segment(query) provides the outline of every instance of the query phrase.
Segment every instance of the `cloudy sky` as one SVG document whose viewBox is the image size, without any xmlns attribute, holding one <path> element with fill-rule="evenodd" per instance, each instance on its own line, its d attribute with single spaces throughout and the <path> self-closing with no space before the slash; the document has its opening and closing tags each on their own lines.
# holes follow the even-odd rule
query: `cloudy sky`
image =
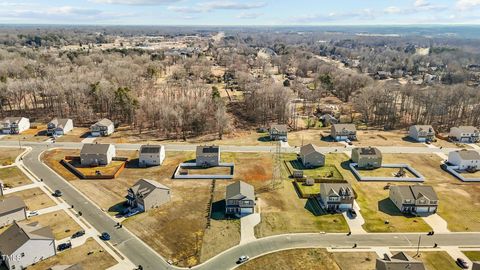
<svg viewBox="0 0 480 270">
<path fill-rule="evenodd" d="M 0 24 L 11 23 L 38 24 L 115 24 L 138 25 L 342 25 L 361 24 L 365 25 L 390 24 L 480 24 L 480 0 L 316 0 L 207 0 L 62 0 L 0 0 Z"/>
</svg>

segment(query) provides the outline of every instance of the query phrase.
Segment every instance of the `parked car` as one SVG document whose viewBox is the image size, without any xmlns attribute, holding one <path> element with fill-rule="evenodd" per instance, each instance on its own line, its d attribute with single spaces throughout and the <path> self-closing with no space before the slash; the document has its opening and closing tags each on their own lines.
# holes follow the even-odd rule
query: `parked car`
<svg viewBox="0 0 480 270">
<path fill-rule="evenodd" d="M 80 230 L 73 234 L 71 238 L 77 238 L 82 236 L 85 235 L 85 231 L 84 230 Z"/>
<path fill-rule="evenodd" d="M 469 267 L 467 262 L 461 258 L 457 258 L 456 262 L 458 266 L 459 266 L 463 269 L 468 269 Z"/>
<path fill-rule="evenodd" d="M 245 255 L 242 255 L 242 257 L 241 255 L 237 261 L 237 264 L 240 264 L 245 262 L 249 260 L 249 256 Z"/>
<path fill-rule="evenodd" d="M 355 210 L 351 208 L 351 209 L 348 210 L 349 215 L 353 218 L 356 218 L 357 214 Z"/>
<path fill-rule="evenodd" d="M 28 217 L 38 216 L 39 215 L 38 211 L 30 211 L 28 215 Z"/>
<path fill-rule="evenodd" d="M 100 239 L 105 240 L 103 241 L 108 241 L 112 238 L 110 236 L 107 232 L 103 232 L 101 236 L 100 235 Z"/>
<path fill-rule="evenodd" d="M 55 197 L 61 197 L 63 194 L 61 190 L 55 190 L 53 194 Z"/>
<path fill-rule="evenodd" d="M 72 244 L 69 242 L 65 243 L 63 243 L 57 246 L 57 250 L 60 251 L 62 251 L 68 249 L 72 247 Z"/>
</svg>

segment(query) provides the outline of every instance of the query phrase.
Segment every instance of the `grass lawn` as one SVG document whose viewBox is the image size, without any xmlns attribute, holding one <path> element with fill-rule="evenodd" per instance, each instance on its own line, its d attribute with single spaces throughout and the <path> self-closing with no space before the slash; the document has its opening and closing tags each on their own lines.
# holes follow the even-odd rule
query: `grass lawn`
<svg viewBox="0 0 480 270">
<path fill-rule="evenodd" d="M 94 176 L 97 174 L 97 170 L 102 175 L 112 175 L 119 170 L 118 169 L 126 162 L 122 161 L 112 161 L 108 164 L 104 166 L 90 167 L 81 167 L 79 163 L 80 162 L 73 161 L 68 161 L 73 165 L 74 165 L 76 169 L 84 175 L 87 176 Z"/>
<path fill-rule="evenodd" d="M 66 213 L 62 210 L 57 211 L 41 215 L 29 218 L 28 221 L 21 221 L 25 223 L 38 222 L 43 225 L 50 226 L 53 232 L 54 236 L 56 240 L 60 240 L 70 236 L 77 231 L 82 228 Z"/>
<path fill-rule="evenodd" d="M 303 269 L 334 270 L 350 269 L 363 270 L 370 270 L 375 268 L 375 253 L 360 252 L 338 253 L 330 253 L 323 249 L 295 249 L 293 250 L 286 250 L 268 254 L 254 259 L 242 265 L 237 269 L 242 270 L 271 270 Z"/>
<path fill-rule="evenodd" d="M 16 157 L 20 155 L 24 150 L 25 149 L 15 148 L 2 148 L 4 147 L 0 148 L 0 166 L 4 166 L 13 164 L 15 161 Z"/>
<path fill-rule="evenodd" d="M 304 185 L 304 183 L 299 182 L 297 186 L 301 189 L 301 192 L 306 195 L 309 194 L 319 194 L 320 192 L 320 183 L 316 183 L 313 185 L 312 186 Z"/>
<path fill-rule="evenodd" d="M 5 195 L 6 198 L 14 196 L 17 196 L 23 199 L 27 207 L 27 209 L 31 211 L 40 209 L 50 207 L 55 205 L 55 202 L 51 200 L 49 196 L 43 192 L 40 188 L 32 188 L 34 189 L 29 189 L 12 193 Z"/>
<path fill-rule="evenodd" d="M 57 142 L 80 142 L 88 136 L 90 131 L 88 128 L 84 128 L 76 127 L 68 133 L 57 138 L 56 139 Z"/>
<path fill-rule="evenodd" d="M 311 178 L 317 178 L 328 179 L 335 180 L 333 179 L 343 180 L 343 177 L 336 167 L 335 165 L 327 164 L 325 166 L 314 168 L 305 168 L 301 162 L 297 159 L 291 159 L 293 160 L 288 160 L 286 163 L 290 170 L 291 171 L 298 170 L 302 170 L 304 175 L 304 177 Z"/>
<path fill-rule="evenodd" d="M 408 132 L 401 130 L 390 131 L 374 130 L 357 130 L 357 141 L 353 141 L 353 145 L 358 147 L 379 146 L 392 146 L 392 145 L 404 147 L 426 147 L 425 144 L 416 142 L 408 138 Z"/>
<path fill-rule="evenodd" d="M 32 266 L 28 267 L 28 269 L 37 270 L 41 270 L 48 269 L 53 266 L 60 265 L 69 265 L 80 264 L 84 269 L 101 270 L 106 269 L 113 266 L 117 263 L 115 259 L 110 255 L 94 240 L 90 238 L 83 245 L 67 250 L 36 264 Z"/>
<path fill-rule="evenodd" d="M 395 177 L 395 174 L 401 169 L 397 168 L 376 168 L 378 169 L 366 170 L 361 170 L 357 169 L 357 170 L 362 176 L 369 177 Z M 406 168 L 404 168 L 405 176 L 402 178 L 406 178 L 415 177 L 415 176 L 411 171 Z M 398 177 L 400 179 L 403 177 Z"/>
<path fill-rule="evenodd" d="M 426 179 L 423 184 L 432 185 L 436 192 L 439 198 L 439 208 L 437 213 L 448 222 L 448 228 L 452 231 L 480 231 L 480 185 L 477 183 L 466 183 L 462 182 L 439 167 L 443 159 L 434 154 L 383 154 L 383 162 L 390 163 L 396 162 L 413 164 L 416 170 L 420 172 Z M 464 213 L 468 213 L 466 216 Z"/>
<path fill-rule="evenodd" d="M 463 251 L 463 252 L 465 255 L 466 256 L 472 261 L 480 261 L 480 251 Z"/>
<path fill-rule="evenodd" d="M 17 167 L 8 167 L 6 168 L 1 168 L 0 171 L 0 178 L 4 183 L 5 187 L 13 188 L 16 187 L 22 186 L 27 184 L 31 184 L 33 182 Z"/>
<path fill-rule="evenodd" d="M 426 232 L 432 229 L 420 218 L 404 216 L 389 199 L 389 191 L 384 189 L 386 183 L 368 182 L 358 182 L 348 167 L 348 156 L 344 154 L 328 154 L 326 159 L 328 164 L 335 164 L 346 180 L 350 183 L 357 194 L 357 202 L 361 209 L 361 213 L 365 220 L 364 229 L 370 232 Z M 386 220 L 390 224 L 385 224 Z"/>
<path fill-rule="evenodd" d="M 426 269 L 445 270 L 459 269 L 459 268 L 456 264 L 453 258 L 450 257 L 447 252 L 441 251 L 437 251 L 439 252 L 420 252 L 418 257 L 413 258 L 422 261 L 425 265 Z M 409 255 L 413 257 L 416 253 L 417 252 L 408 252 Z"/>
</svg>

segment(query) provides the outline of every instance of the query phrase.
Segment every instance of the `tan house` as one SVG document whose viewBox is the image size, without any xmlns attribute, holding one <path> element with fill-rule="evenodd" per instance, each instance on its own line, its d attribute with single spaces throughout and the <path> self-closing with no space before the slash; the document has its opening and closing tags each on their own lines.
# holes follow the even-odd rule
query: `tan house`
<svg viewBox="0 0 480 270">
<path fill-rule="evenodd" d="M 301 147 L 299 156 L 302 161 L 303 166 L 307 168 L 324 166 L 325 164 L 325 155 L 321 153 L 319 148 L 316 146 L 312 144 L 308 144 Z"/>
<path fill-rule="evenodd" d="M 467 170 L 468 171 L 475 171 L 480 170 L 480 153 L 474 150 L 469 150 L 463 149 L 461 150 L 453 151 L 449 153 L 448 158 L 448 163 L 449 163 L 455 166 L 457 170 L 463 171 Z"/>
<path fill-rule="evenodd" d="M 435 132 L 432 126 L 430 125 L 411 125 L 409 129 L 409 137 L 413 139 L 418 142 L 426 142 L 430 141 L 430 142 L 435 140 Z"/>
<path fill-rule="evenodd" d="M 199 166 L 208 166 L 206 167 L 214 166 L 218 166 L 220 163 L 220 158 L 221 154 L 219 146 L 197 146 L 196 149 L 196 165 Z"/>
<path fill-rule="evenodd" d="M 382 154 L 378 148 L 370 147 L 363 147 L 361 148 L 356 148 L 352 149 L 351 158 L 351 160 L 355 163 L 357 163 L 357 167 L 360 169 L 371 169 L 380 168 L 382 164 Z"/>
<path fill-rule="evenodd" d="M 10 197 L 0 200 L 0 227 L 3 227 L 7 225 L 11 224 L 15 221 L 19 221 L 23 220 L 27 218 L 26 210 L 26 206 L 24 202 L 21 198 L 17 196 Z"/>
<path fill-rule="evenodd" d="M 116 150 L 114 144 L 83 144 L 80 155 L 81 163 L 82 166 L 91 166 L 108 165 L 116 155 Z"/>
<path fill-rule="evenodd" d="M 151 180 L 145 179 L 141 179 L 134 185 L 128 189 L 127 202 L 131 208 L 139 209 L 142 211 L 147 211 L 154 208 L 157 208 L 171 200 L 170 188 L 158 182 Z"/>
<path fill-rule="evenodd" d="M 331 211 L 344 211 L 353 208 L 353 205 L 355 197 L 353 190 L 350 184 L 346 183 L 320 183 L 320 203 L 326 210 Z"/>
<path fill-rule="evenodd" d="M 418 213 L 416 214 L 434 213 L 437 211 L 438 205 L 438 197 L 432 186 L 422 185 L 413 185 L 409 186 L 405 185 L 400 185 L 398 186 L 391 186 L 389 190 L 389 196 L 390 200 L 394 203 L 399 210 L 404 213 Z"/>
<path fill-rule="evenodd" d="M 336 141 L 346 141 L 351 140 L 349 141 L 357 140 L 356 133 L 356 128 L 355 124 L 333 124 L 331 127 L 331 132 L 330 136 Z"/>
<path fill-rule="evenodd" d="M 389 255 L 385 254 L 385 257 L 383 259 L 377 258 L 376 263 L 376 270 L 407 270 L 405 269 L 412 270 L 424 270 L 426 269 L 423 262 L 415 260 L 410 256 L 403 252 L 400 252 L 390 257 Z"/>
<path fill-rule="evenodd" d="M 288 133 L 288 129 L 287 125 L 276 124 L 272 124 L 269 130 L 270 140 L 277 141 L 286 141 L 287 139 Z"/>
<path fill-rule="evenodd" d="M 107 136 L 111 135 L 115 130 L 115 128 L 114 123 L 110 120 L 106 118 L 100 120 L 94 124 L 90 126 L 90 132 L 93 137 Z"/>
<path fill-rule="evenodd" d="M 449 137 L 455 141 L 463 143 L 474 143 L 479 142 L 480 138 L 480 132 L 476 127 L 470 126 L 461 126 L 457 127 L 452 127 L 450 130 Z"/>
</svg>

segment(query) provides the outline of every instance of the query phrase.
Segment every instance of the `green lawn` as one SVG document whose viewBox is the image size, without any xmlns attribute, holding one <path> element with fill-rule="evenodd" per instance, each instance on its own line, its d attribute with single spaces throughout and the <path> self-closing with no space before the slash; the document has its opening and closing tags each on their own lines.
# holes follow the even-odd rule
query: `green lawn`
<svg viewBox="0 0 480 270">
<path fill-rule="evenodd" d="M 453 258 L 450 257 L 446 252 L 442 251 L 437 251 L 439 252 L 420 252 L 418 257 L 414 258 L 421 261 L 425 264 L 426 269 L 444 270 L 448 270 L 459 269 L 459 268 L 456 264 Z M 413 252 L 409 252 L 409 255 L 413 256 L 417 253 Z"/>
<path fill-rule="evenodd" d="M 480 251 L 463 251 L 463 252 L 465 255 L 466 256 L 472 261 L 480 261 Z"/>
<path fill-rule="evenodd" d="M 298 182 L 297 186 L 301 191 L 304 195 L 317 194 L 321 193 L 320 192 L 320 183 L 316 183 L 312 186 L 308 186 L 301 182 Z"/>
<path fill-rule="evenodd" d="M 287 160 L 286 164 L 292 172 L 295 170 L 302 170 L 304 175 L 304 177 L 317 179 L 319 178 L 324 179 L 339 180 L 343 180 L 342 174 L 339 172 L 335 165 L 330 164 L 326 164 L 325 166 L 309 169 L 310 168 L 305 168 L 302 163 L 298 160 L 296 159 L 292 159 L 294 160 Z"/>
</svg>

